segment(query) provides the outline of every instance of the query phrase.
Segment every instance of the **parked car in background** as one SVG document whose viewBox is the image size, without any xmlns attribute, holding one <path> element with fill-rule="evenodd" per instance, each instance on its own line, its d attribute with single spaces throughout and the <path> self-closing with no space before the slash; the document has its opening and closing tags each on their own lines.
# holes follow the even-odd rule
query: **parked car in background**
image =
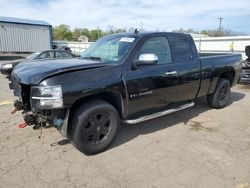
<svg viewBox="0 0 250 188">
<path fill-rule="evenodd" d="M 245 49 L 246 56 L 248 57 L 246 60 L 242 61 L 242 65 L 241 78 L 240 83 L 250 83 L 250 45 L 248 46 L 246 46 Z"/>
<path fill-rule="evenodd" d="M 14 67 L 18 64 L 22 62 L 33 61 L 33 60 L 50 59 L 67 58 L 74 58 L 79 57 L 68 51 L 62 50 L 44 50 L 46 51 L 42 51 L 36 52 L 25 58 L 11 61 L 7 63 L 2 64 L 0 68 L 1 73 L 8 76 L 10 75 Z"/>
<path fill-rule="evenodd" d="M 52 45 L 52 49 L 56 49 L 65 50 L 71 52 L 73 51 L 71 50 L 70 47 L 58 44 L 58 43 L 53 42 Z"/>
</svg>

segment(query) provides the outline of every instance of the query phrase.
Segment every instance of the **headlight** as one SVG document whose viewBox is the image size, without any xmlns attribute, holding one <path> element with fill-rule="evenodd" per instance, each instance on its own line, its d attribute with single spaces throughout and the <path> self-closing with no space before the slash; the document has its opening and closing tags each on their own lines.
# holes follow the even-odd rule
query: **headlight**
<svg viewBox="0 0 250 188">
<path fill-rule="evenodd" d="M 2 66 L 2 69 L 6 70 L 14 68 L 13 67 L 13 65 L 11 64 L 6 64 Z"/>
<path fill-rule="evenodd" d="M 59 108 L 63 107 L 62 86 L 33 86 L 31 89 L 31 103 L 32 109 L 46 109 L 55 108 Z"/>
</svg>

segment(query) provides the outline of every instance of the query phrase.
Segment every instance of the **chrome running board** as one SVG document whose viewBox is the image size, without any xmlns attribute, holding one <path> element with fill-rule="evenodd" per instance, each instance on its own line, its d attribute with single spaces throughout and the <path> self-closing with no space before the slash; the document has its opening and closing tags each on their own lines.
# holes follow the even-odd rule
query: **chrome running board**
<svg viewBox="0 0 250 188">
<path fill-rule="evenodd" d="M 194 102 L 190 102 L 192 103 L 188 103 L 180 106 L 176 108 L 169 109 L 164 111 L 157 112 L 152 114 L 140 117 L 136 119 L 134 119 L 124 120 L 125 123 L 130 124 L 135 124 L 145 121 L 156 118 L 162 116 L 166 115 L 182 110 L 189 108 L 193 106 L 194 106 Z"/>
</svg>

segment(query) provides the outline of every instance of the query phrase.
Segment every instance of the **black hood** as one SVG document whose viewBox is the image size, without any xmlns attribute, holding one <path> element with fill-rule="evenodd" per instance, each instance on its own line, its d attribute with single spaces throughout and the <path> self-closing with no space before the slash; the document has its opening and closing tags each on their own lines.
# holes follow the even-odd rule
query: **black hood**
<svg viewBox="0 0 250 188">
<path fill-rule="evenodd" d="M 20 83 L 28 85 L 37 85 L 44 79 L 50 76 L 58 74 L 65 72 L 79 70 L 93 68 L 101 67 L 106 66 L 110 66 L 114 65 L 114 64 L 110 62 L 96 61 L 92 60 L 74 59 L 58 59 L 56 60 L 48 60 L 34 61 L 21 63 L 17 65 L 14 69 L 12 73 L 12 78 L 17 77 Z"/>
</svg>

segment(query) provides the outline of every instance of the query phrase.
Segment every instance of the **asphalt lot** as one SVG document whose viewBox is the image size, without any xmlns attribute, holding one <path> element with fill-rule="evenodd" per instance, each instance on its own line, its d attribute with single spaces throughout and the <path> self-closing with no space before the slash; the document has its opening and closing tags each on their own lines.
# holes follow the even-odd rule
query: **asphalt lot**
<svg viewBox="0 0 250 188">
<path fill-rule="evenodd" d="M 196 101 L 196 106 L 167 116 L 136 125 L 123 125 L 115 142 L 108 150 L 100 154 L 92 156 L 87 156 L 77 151 L 72 145 L 65 142 L 60 134 L 53 128 L 44 129 L 40 140 L 38 137 L 41 130 L 34 130 L 30 127 L 22 129 L 16 127 L 22 122 L 21 113 L 9 115 L 13 108 L 11 102 L 13 98 L 12 94 L 8 88 L 8 81 L 0 75 L 0 187 L 83 187 L 170 187 L 193 188 L 197 187 L 218 188 L 228 188 L 232 187 L 243 188 L 250 187 L 250 86 L 240 85 L 233 88 L 229 107 L 219 110 L 215 110 L 207 107 L 205 97 Z"/>
</svg>

